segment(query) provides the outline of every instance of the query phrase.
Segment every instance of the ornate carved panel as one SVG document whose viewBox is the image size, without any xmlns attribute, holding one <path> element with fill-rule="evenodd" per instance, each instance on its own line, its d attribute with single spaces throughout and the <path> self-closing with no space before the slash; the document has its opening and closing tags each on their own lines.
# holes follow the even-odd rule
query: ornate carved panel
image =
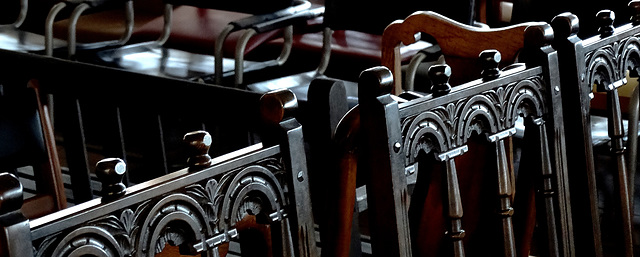
<svg viewBox="0 0 640 257">
<path fill-rule="evenodd" d="M 416 162 L 416 158 L 420 151 L 440 153 L 462 146 L 474 134 L 494 134 L 514 127 L 519 116 L 525 116 L 542 117 L 546 113 L 545 86 L 543 77 L 539 74 L 528 78 L 487 89 L 475 94 L 470 92 L 469 96 L 456 97 L 456 100 L 435 106 L 422 107 L 423 111 L 414 111 L 410 113 L 420 113 L 401 118 L 403 138 L 403 146 L 407 149 L 405 159 L 405 165 L 410 165 Z"/>
<path fill-rule="evenodd" d="M 72 255 L 117 256 L 152 256 L 162 251 L 166 243 L 188 246 L 193 253 L 213 249 L 238 235 L 234 225 L 246 215 L 266 216 L 268 223 L 278 223 L 283 221 L 287 214 L 287 207 L 291 202 L 285 198 L 286 179 L 284 177 L 284 165 L 279 157 L 274 156 L 185 186 L 159 195 L 149 200 L 132 203 L 81 225 L 74 226 L 33 241 L 34 256 L 67 256 Z M 216 256 L 210 250 L 208 256 Z M 73 224 L 73 216 L 68 221 Z"/>
</svg>

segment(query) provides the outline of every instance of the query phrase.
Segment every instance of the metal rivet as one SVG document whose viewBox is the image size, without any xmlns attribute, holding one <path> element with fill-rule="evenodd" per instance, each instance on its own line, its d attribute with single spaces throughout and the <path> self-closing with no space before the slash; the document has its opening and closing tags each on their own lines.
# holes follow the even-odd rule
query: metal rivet
<svg viewBox="0 0 640 257">
<path fill-rule="evenodd" d="M 302 182 L 304 179 L 303 175 L 303 171 L 299 171 L 297 175 L 297 178 L 299 182 Z"/>
<path fill-rule="evenodd" d="M 555 89 L 558 93 L 560 90 L 559 86 L 555 86 Z"/>
<path fill-rule="evenodd" d="M 394 143 L 393 148 L 396 153 L 398 153 L 399 152 L 401 148 L 401 144 L 399 142 L 395 142 L 397 143 Z"/>
</svg>

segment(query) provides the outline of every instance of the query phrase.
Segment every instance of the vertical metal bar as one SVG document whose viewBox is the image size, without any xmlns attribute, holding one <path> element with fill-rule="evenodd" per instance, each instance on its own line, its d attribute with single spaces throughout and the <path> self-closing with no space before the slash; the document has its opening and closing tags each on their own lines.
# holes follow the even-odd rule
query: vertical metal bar
<svg viewBox="0 0 640 257">
<path fill-rule="evenodd" d="M 45 52 L 46 56 L 52 56 L 53 54 L 53 37 L 54 39 L 53 30 L 53 24 L 57 15 L 60 11 L 66 7 L 66 3 L 64 2 L 60 2 L 53 6 L 48 15 L 45 21 Z"/>
</svg>

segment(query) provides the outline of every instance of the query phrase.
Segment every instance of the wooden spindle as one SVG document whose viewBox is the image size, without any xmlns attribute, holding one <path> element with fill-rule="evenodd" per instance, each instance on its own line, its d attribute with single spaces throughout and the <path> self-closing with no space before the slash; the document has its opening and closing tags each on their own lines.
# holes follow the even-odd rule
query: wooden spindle
<svg viewBox="0 0 640 257">
<path fill-rule="evenodd" d="M 544 211 L 546 219 L 546 227 L 549 256 L 560 256 L 558 238 L 556 235 L 557 228 L 555 218 L 556 211 L 555 210 L 554 196 L 556 192 L 553 181 L 554 177 L 551 165 L 552 162 L 550 156 L 546 127 L 543 118 L 539 118 L 532 121 L 537 129 L 540 149 L 539 150 L 541 165 L 542 189 L 539 191 L 544 199 Z"/>
</svg>

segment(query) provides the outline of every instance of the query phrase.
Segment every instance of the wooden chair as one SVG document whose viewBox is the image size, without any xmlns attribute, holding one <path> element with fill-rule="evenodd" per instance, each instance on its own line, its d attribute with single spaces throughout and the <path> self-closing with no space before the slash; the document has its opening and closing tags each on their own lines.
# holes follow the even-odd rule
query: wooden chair
<svg viewBox="0 0 640 257">
<path fill-rule="evenodd" d="M 66 199 L 64 191 L 61 171 L 57 152 L 52 128 L 47 114 L 46 107 L 41 104 L 38 95 L 38 89 L 37 81 L 30 81 L 30 89 L 24 83 L 22 87 L 15 87 L 3 86 L 9 81 L 3 81 L 0 85 L 2 95 L 0 95 L 0 170 L 18 175 L 25 181 L 35 182 L 35 187 L 31 186 L 28 190 L 29 196 L 22 207 L 22 211 L 28 218 L 34 218 L 66 208 Z M 27 175 L 23 172 L 18 172 L 24 169 L 30 170 Z"/>
<path fill-rule="evenodd" d="M 257 242 L 241 243 L 242 256 L 317 256 L 308 189 L 308 184 L 301 126 L 290 115 L 296 105 L 295 97 L 291 92 L 282 91 L 263 96 L 261 102 L 262 119 L 265 127 L 264 142 L 212 159 L 207 153 L 211 144 L 211 136 L 203 131 L 189 133 L 183 138 L 190 156 L 187 161 L 189 167 L 129 188 L 123 185 L 122 180 L 127 168 L 122 160 L 115 158 L 105 159 L 97 164 L 96 171 L 102 182 L 103 197 L 35 220 L 25 220 L 19 211 L 22 194 L 19 183 L 9 174 L 1 174 L 2 200 L 2 236 L 0 247 L 4 256 L 65 256 L 79 254 L 102 256 L 121 256 L 125 255 L 150 256 L 162 251 L 167 243 L 180 247 L 181 254 L 200 254 L 204 256 L 226 256 L 225 249 L 231 240 L 252 238 L 253 233 L 242 229 L 243 223 L 251 220 L 266 229 L 267 233 L 262 239 L 272 250 L 260 253 Z"/>
<path fill-rule="evenodd" d="M 534 22 L 528 22 L 501 28 L 482 28 L 464 25 L 434 12 L 416 12 L 405 19 L 396 21 L 387 26 L 382 37 L 382 60 L 381 64 L 394 72 L 394 76 L 401 74 L 400 49 L 401 44 L 410 45 L 416 42 L 418 33 L 424 33 L 434 38 L 438 45 L 446 63 L 455 68 L 460 67 L 461 70 L 451 75 L 452 83 L 459 84 L 474 78 L 479 78 L 482 69 L 476 59 L 480 52 L 487 49 L 495 49 L 501 52 L 502 59 L 501 63 L 502 67 L 515 63 L 519 53 L 524 45 L 524 30 L 529 26 L 539 24 Z M 394 93 L 398 94 L 402 93 L 402 80 L 396 79 Z"/>
<path fill-rule="evenodd" d="M 334 176 L 336 184 L 328 187 L 338 188 L 329 202 L 334 212 L 328 218 L 329 228 L 337 229 L 323 232 L 335 240 L 326 243 L 323 236 L 323 253 L 327 256 L 348 256 L 351 220 L 355 199 L 356 173 L 366 183 L 373 256 L 446 255 L 485 255 L 527 256 L 531 253 L 534 225 L 537 224 L 535 251 L 543 255 L 556 256 L 570 256 L 573 252 L 568 194 L 564 189 L 566 185 L 565 146 L 562 133 L 563 116 L 556 111 L 562 109 L 557 73 L 552 72 L 557 68 L 556 52 L 549 46 L 553 37 L 549 24 L 535 23 L 517 33 L 523 38 L 507 44 L 503 60 L 514 60 L 517 50 L 522 50 L 519 59 L 525 63 L 499 70 L 501 52 L 493 51 L 478 52 L 482 69 L 480 78 L 451 88 L 448 82 L 454 71 L 447 66 L 434 66 L 430 72 L 433 85 L 430 95 L 405 92 L 402 99 L 389 93 L 400 91 L 397 80 L 388 68 L 374 68 L 363 73 L 359 81 L 360 104 L 341 119 L 335 133 L 335 152 L 338 157 L 335 166 L 340 172 Z M 524 151 L 520 158 L 511 157 L 508 145 L 516 131 L 515 124 L 519 115 L 525 120 Z M 469 31 L 462 33 L 463 26 L 449 24 L 443 27 L 451 35 L 480 39 L 498 38 L 497 32 Z M 403 28 L 408 36 L 419 32 L 410 21 L 436 21 L 434 14 L 421 12 L 408 17 L 404 28 L 399 21 L 388 27 Z M 444 36 L 442 41 L 435 37 L 444 52 L 447 46 L 464 53 L 474 51 L 457 45 L 442 43 L 455 37 Z M 474 40 L 472 44 L 500 48 L 503 41 Z M 432 22 L 423 24 L 435 27 L 443 24 Z M 480 167 L 494 167 L 490 173 Z M 414 187 L 407 186 L 410 180 L 416 181 Z M 406 36 L 405 44 L 413 41 Z M 519 41 L 520 48 L 513 46 Z M 519 159 L 519 165 L 512 164 Z"/>
<path fill-rule="evenodd" d="M 634 251 L 633 234 L 633 212 L 632 205 L 635 171 L 628 168 L 625 151 L 637 151 L 637 145 L 625 148 L 624 137 L 626 133 L 623 124 L 623 110 L 617 89 L 627 83 L 626 75 L 637 78 L 640 60 L 640 53 L 637 49 L 637 35 L 639 31 L 640 2 L 632 0 L 629 4 L 632 15 L 631 24 L 614 27 L 615 14 L 607 9 L 597 13 L 598 32 L 601 34 L 585 39 L 578 38 L 578 17 L 567 12 L 557 16 L 551 21 L 557 38 L 552 45 L 558 50 L 562 83 L 566 141 L 568 145 L 579 146 L 580 150 L 568 156 L 567 163 L 570 171 L 569 176 L 571 195 L 572 210 L 583 215 L 574 215 L 573 222 L 576 238 L 576 244 L 585 246 L 576 249 L 579 256 L 602 256 L 603 252 L 624 256 L 632 256 Z M 593 140 L 602 133 L 608 134 L 603 145 L 607 149 L 606 154 L 612 161 L 604 169 L 611 171 L 613 177 L 612 200 L 604 203 L 608 206 L 603 212 L 612 218 L 603 218 L 598 208 L 598 198 L 605 197 L 609 194 L 597 191 L 605 182 L 596 180 L 597 167 L 605 165 L 597 157 Z M 592 128 L 593 121 L 597 118 L 592 110 L 598 99 L 606 101 L 605 110 L 608 129 L 599 133 Z M 602 237 L 603 229 L 614 231 L 609 237 L 614 240 L 606 240 Z M 634 135 L 628 134 L 630 138 L 637 137 L 637 129 Z M 613 222 L 603 227 L 603 222 Z M 637 117 L 629 123 L 637 123 Z"/>
<path fill-rule="evenodd" d="M 3 75 L 15 81 L 39 80 L 42 94 L 52 94 L 56 103 L 56 134 L 63 162 L 61 166 L 68 168 L 73 195 L 69 195 L 69 202 L 78 203 L 90 200 L 101 191 L 91 167 L 103 157 L 117 157 L 127 161 L 130 170 L 124 182 L 129 185 L 139 183 L 164 175 L 169 171 L 184 167 L 183 161 L 184 153 L 174 149 L 181 141 L 181 135 L 189 131 L 208 128 L 215 135 L 211 155 L 215 156 L 245 147 L 259 141 L 259 137 L 255 135 L 257 115 L 255 110 L 260 94 L 198 83 L 152 76 L 78 62 L 43 56 L 0 50 L 3 61 L 14 64 L 2 71 Z"/>
</svg>

